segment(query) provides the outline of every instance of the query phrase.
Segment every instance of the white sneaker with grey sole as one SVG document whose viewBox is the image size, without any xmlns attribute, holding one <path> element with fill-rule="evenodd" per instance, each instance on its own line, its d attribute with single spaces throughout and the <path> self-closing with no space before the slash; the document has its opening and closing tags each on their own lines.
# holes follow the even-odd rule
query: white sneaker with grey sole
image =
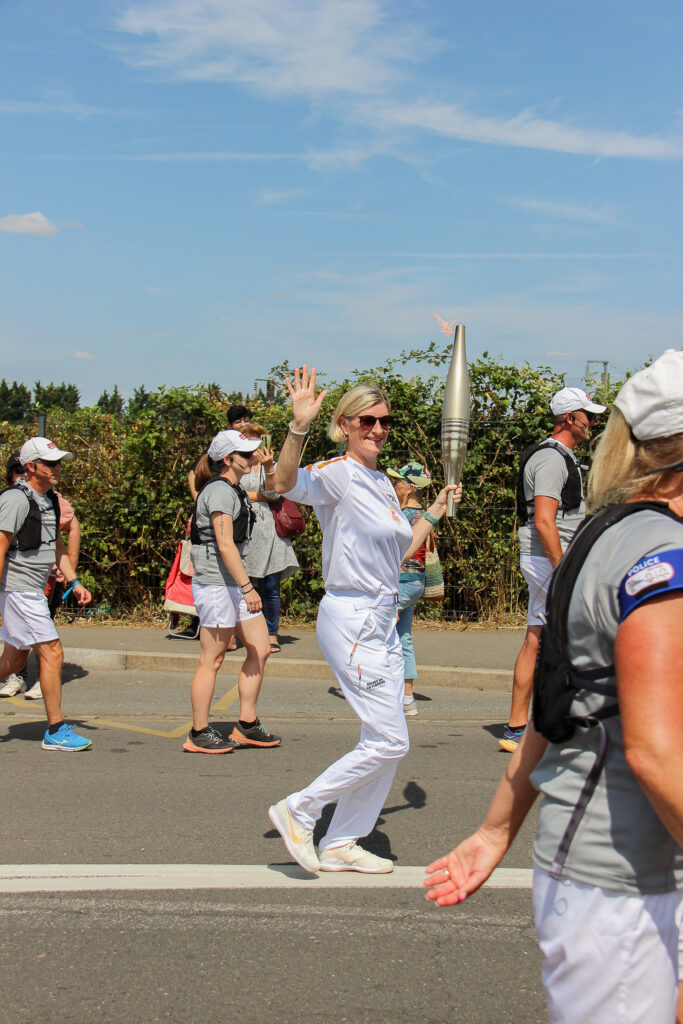
<svg viewBox="0 0 683 1024">
<path fill-rule="evenodd" d="M 327 849 L 320 853 L 320 871 L 355 871 L 374 874 L 393 872 L 393 864 L 391 860 L 374 855 L 353 842 L 343 846 Z"/>
<path fill-rule="evenodd" d="M 26 690 L 26 682 L 19 676 L 14 673 L 8 676 L 4 684 L 0 689 L 0 697 L 14 697 Z"/>
<path fill-rule="evenodd" d="M 30 700 L 37 700 L 42 699 L 43 695 L 40 683 L 40 681 L 36 681 L 30 689 L 26 691 L 25 695 L 25 699 Z"/>
</svg>

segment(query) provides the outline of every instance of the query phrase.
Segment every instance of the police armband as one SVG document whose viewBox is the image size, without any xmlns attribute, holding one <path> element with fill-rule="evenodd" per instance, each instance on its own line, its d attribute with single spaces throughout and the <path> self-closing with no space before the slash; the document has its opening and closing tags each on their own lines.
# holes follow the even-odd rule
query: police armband
<svg viewBox="0 0 683 1024">
<path fill-rule="evenodd" d="M 683 589 L 683 548 L 672 548 L 642 558 L 632 567 L 621 582 L 618 596 L 620 621 L 624 621 L 630 613 L 650 598 L 674 591 Z"/>
</svg>

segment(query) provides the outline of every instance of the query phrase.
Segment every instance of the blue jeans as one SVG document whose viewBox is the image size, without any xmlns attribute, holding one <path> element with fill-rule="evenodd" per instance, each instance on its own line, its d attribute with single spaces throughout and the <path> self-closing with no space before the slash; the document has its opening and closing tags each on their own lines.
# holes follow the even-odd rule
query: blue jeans
<svg viewBox="0 0 683 1024">
<path fill-rule="evenodd" d="M 262 608 L 269 635 L 276 636 L 278 631 L 281 605 L 280 592 L 280 582 L 281 572 L 276 572 L 254 581 L 257 586 L 262 602 Z"/>
<path fill-rule="evenodd" d="M 397 632 L 402 646 L 404 659 L 405 677 L 408 680 L 417 678 L 417 669 L 413 646 L 412 629 L 415 605 L 424 592 L 425 578 L 423 573 L 411 574 L 410 580 L 401 579 L 399 583 Z"/>
</svg>

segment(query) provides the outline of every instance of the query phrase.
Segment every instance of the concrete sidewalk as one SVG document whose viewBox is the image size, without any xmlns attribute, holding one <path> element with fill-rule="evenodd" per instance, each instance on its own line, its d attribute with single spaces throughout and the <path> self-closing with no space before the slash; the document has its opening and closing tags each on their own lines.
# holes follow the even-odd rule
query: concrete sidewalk
<svg viewBox="0 0 683 1024">
<path fill-rule="evenodd" d="M 425 684 L 464 687 L 470 689 L 508 690 L 511 686 L 513 665 L 523 638 L 523 629 L 486 630 L 474 628 L 418 629 L 413 634 L 420 681 Z M 198 661 L 199 645 L 198 641 L 167 638 L 165 628 L 83 624 L 58 626 L 67 662 L 88 669 L 110 669 L 192 673 Z M 267 671 L 270 676 L 327 679 L 333 676 L 319 649 L 314 628 L 284 628 L 280 634 L 282 651 L 269 659 Z M 223 671 L 234 673 L 243 659 L 243 652 L 239 650 L 226 656 Z"/>
</svg>

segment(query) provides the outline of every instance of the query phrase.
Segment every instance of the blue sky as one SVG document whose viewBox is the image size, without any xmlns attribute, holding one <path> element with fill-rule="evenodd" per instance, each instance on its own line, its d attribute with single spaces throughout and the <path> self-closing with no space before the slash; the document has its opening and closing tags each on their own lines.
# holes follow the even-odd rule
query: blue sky
<svg viewBox="0 0 683 1024">
<path fill-rule="evenodd" d="M 676 0 L 481 0 L 476 3 L 372 0 L 3 0 L 0 4 L 0 333 L 6 379 L 76 382 L 86 403 L 105 389 L 216 381 L 228 390 L 249 388 L 275 364 L 309 362 L 334 378 L 444 337 L 433 314 L 466 323 L 470 359 L 487 349 L 511 362 L 551 365 L 579 384 L 589 359 L 608 360 L 617 373 L 682 342 L 681 174 L 683 153 L 681 45 L 683 6 Z"/>
</svg>

